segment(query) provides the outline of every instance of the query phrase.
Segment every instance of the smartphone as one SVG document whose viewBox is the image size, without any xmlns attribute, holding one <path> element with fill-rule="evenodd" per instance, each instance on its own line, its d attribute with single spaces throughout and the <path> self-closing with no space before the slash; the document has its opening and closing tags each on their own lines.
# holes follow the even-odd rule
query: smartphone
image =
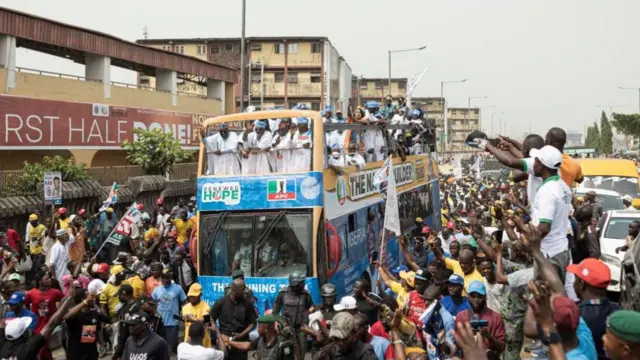
<svg viewBox="0 0 640 360">
<path fill-rule="evenodd" d="M 203 322 L 206 324 L 211 322 L 211 316 L 209 314 L 205 314 L 207 315 L 204 315 Z"/>
<path fill-rule="evenodd" d="M 375 261 L 380 260 L 378 259 L 379 255 L 378 251 L 374 251 L 373 253 L 372 251 L 372 255 L 371 259 L 372 263 Z"/>
<path fill-rule="evenodd" d="M 470 320 L 469 322 L 471 325 L 473 330 L 477 331 L 478 330 L 485 327 L 488 327 L 488 320 Z"/>
</svg>

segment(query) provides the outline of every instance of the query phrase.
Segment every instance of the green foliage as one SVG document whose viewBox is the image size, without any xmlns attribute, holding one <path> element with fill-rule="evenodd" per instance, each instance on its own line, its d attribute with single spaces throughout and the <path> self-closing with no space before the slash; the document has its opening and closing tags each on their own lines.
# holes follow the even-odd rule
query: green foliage
<svg viewBox="0 0 640 360">
<path fill-rule="evenodd" d="M 611 125 L 604 111 L 603 110 L 601 117 L 600 128 L 599 147 L 600 153 L 605 154 L 613 154 L 613 133 Z"/>
<path fill-rule="evenodd" d="M 165 133 L 159 129 L 147 130 L 137 128 L 133 130 L 138 140 L 131 142 L 126 140 L 121 143 L 121 148 L 127 152 L 127 160 L 132 164 L 140 166 L 146 175 L 164 175 L 171 172 L 175 164 L 192 159 L 194 152 L 192 151 L 183 150 L 179 141 L 174 138 L 172 133 Z"/>
<path fill-rule="evenodd" d="M 636 139 L 640 138 L 640 114 L 623 114 L 613 113 L 613 121 L 610 122 L 616 129 L 620 133 L 634 137 Z"/>
<path fill-rule="evenodd" d="M 594 122 L 594 125 L 588 127 L 587 130 L 587 134 L 585 140 L 585 145 L 586 147 L 590 147 L 599 148 L 600 136 L 597 123 Z"/>
<path fill-rule="evenodd" d="M 18 176 L 8 177 L 5 187 L 4 196 L 22 196 L 33 195 L 37 193 L 37 188 L 38 184 L 43 182 L 45 172 L 61 172 L 63 181 L 73 181 L 86 180 L 91 177 L 86 171 L 85 164 L 76 164 L 72 158 L 66 159 L 61 156 L 57 155 L 53 157 L 44 157 L 42 163 L 31 163 L 25 162 L 23 170 Z"/>
</svg>

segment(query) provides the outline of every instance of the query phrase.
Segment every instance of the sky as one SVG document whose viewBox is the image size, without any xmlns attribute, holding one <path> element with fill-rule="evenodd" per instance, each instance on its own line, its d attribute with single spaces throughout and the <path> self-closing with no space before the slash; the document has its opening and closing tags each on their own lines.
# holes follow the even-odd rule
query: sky
<svg viewBox="0 0 640 360">
<path fill-rule="evenodd" d="M 543 135 L 551 126 L 560 126 L 569 132 L 583 132 L 586 125 L 599 118 L 603 106 L 616 106 L 614 112 L 639 112 L 639 90 L 621 90 L 617 87 L 640 87 L 640 50 L 637 45 L 640 33 L 636 14 L 640 13 L 640 0 L 463 0 L 443 1 L 421 0 L 387 1 L 375 0 L 246 0 L 246 36 L 323 36 L 328 38 L 350 65 L 354 74 L 366 77 L 388 77 L 387 51 L 428 46 L 424 51 L 393 54 L 392 77 L 410 77 L 425 68 L 430 68 L 412 96 L 440 96 L 440 81 L 468 79 L 466 83 L 445 85 L 445 95 L 449 107 L 466 107 L 469 97 L 488 97 L 472 100 L 472 105 L 481 107 L 483 129 L 491 133 L 491 112 L 495 113 L 494 132 L 498 132 L 500 117 L 506 123 L 507 135 L 518 137 L 529 130 Z M 142 38 L 144 26 L 148 28 L 149 38 L 216 37 L 239 37 L 241 32 L 241 0 L 199 0 L 170 1 L 166 0 L 112 0 L 108 2 L 91 0 L 0 0 L 1 6 L 104 32 L 131 41 Z M 20 48 L 17 55 L 17 66 L 78 75 L 84 75 L 83 65 Z M 112 68 L 113 81 L 136 83 L 135 72 Z"/>
</svg>

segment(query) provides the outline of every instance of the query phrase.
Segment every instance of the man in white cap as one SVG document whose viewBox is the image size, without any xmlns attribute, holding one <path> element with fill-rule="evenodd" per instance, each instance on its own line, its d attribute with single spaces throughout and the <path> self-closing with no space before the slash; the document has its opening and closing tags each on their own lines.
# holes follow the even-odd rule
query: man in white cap
<svg viewBox="0 0 640 360">
<path fill-rule="evenodd" d="M 632 204 L 633 198 L 629 195 L 624 195 L 622 198 L 623 203 L 626 208 L 626 210 L 637 210 Z"/>
<path fill-rule="evenodd" d="M 50 255 L 47 264 L 52 272 L 61 285 L 63 282 L 63 276 L 70 273 L 67 266 L 69 259 L 69 246 L 75 242 L 75 237 L 71 235 L 64 229 L 58 229 L 56 232 L 56 241 L 50 251 Z"/>
<path fill-rule="evenodd" d="M 334 310 L 337 312 L 347 312 L 353 315 L 357 313 L 357 302 L 355 298 L 351 296 L 346 296 L 342 297 L 339 303 L 334 305 Z"/>
<path fill-rule="evenodd" d="M 254 169 L 256 174 L 263 174 L 270 173 L 273 166 L 271 163 L 271 156 L 270 152 L 272 143 L 272 135 L 271 131 L 267 130 L 267 122 L 264 120 L 259 120 L 254 123 L 255 130 L 249 135 L 248 144 L 245 144 L 252 153 L 250 157 L 251 161 L 251 168 Z"/>
</svg>

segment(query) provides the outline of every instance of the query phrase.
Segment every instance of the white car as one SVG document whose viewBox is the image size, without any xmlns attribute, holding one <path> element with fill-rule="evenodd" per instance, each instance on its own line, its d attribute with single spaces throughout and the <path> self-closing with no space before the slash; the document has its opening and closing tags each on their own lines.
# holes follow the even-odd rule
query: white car
<svg viewBox="0 0 640 360">
<path fill-rule="evenodd" d="M 625 239 L 627 238 L 629 225 L 632 221 L 636 220 L 640 221 L 640 211 L 634 210 L 617 210 L 613 211 L 609 211 L 604 215 L 606 219 L 600 233 L 600 238 L 601 260 L 610 268 L 612 281 L 607 290 L 620 293 L 621 272 L 622 262 L 624 258 L 624 252 L 616 253 L 615 249 L 625 245 Z"/>
<path fill-rule="evenodd" d="M 576 195 L 584 197 L 588 191 L 594 191 L 596 194 L 596 200 L 601 203 L 603 212 L 611 210 L 621 210 L 626 209 L 622 201 L 622 195 L 616 191 L 593 188 L 577 188 L 574 190 Z"/>
</svg>

